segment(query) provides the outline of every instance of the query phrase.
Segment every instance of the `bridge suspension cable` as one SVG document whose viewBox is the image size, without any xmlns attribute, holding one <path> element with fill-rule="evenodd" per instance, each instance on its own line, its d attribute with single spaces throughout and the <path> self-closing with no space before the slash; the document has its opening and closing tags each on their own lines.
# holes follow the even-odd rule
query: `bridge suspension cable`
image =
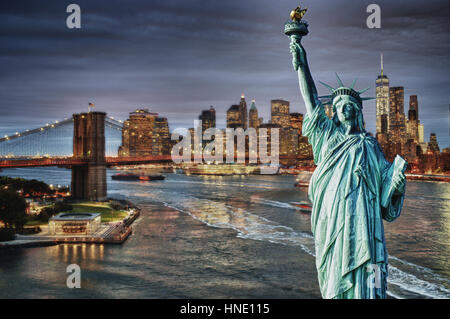
<svg viewBox="0 0 450 319">
<path fill-rule="evenodd" d="M 121 131 L 123 127 L 123 122 L 119 120 L 117 120 L 112 117 L 106 116 L 105 123 L 105 125 L 111 128 L 116 129 Z"/>
<path fill-rule="evenodd" d="M 10 135 L 6 135 L 0 139 L 0 158 L 18 158 L 67 157 L 72 156 L 73 150 L 73 117 L 50 123 L 38 128 L 27 130 Z M 122 122 L 111 117 L 107 117 L 105 123 L 105 146 L 106 156 L 117 156 L 118 147 L 121 145 L 121 140 Z"/>
<path fill-rule="evenodd" d="M 23 131 L 24 132 L 16 132 L 15 134 L 11 135 L 5 135 L 4 137 L 0 138 L 0 143 L 6 141 L 14 140 L 14 139 L 27 136 L 36 133 L 42 132 L 65 125 L 65 124 L 73 122 L 73 118 L 67 118 L 61 121 L 56 121 L 53 123 L 48 123 L 44 126 L 35 129 Z"/>
</svg>

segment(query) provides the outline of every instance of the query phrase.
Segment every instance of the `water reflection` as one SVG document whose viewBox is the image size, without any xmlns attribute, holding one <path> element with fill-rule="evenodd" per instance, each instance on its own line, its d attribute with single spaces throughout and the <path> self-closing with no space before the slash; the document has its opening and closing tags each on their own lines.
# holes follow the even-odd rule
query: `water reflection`
<svg viewBox="0 0 450 319">
<path fill-rule="evenodd" d="M 73 244 L 69 243 L 67 244 L 61 244 L 49 247 L 49 253 L 53 259 L 62 261 L 64 264 L 79 263 L 87 259 L 100 261 L 104 260 L 105 244 Z"/>
</svg>

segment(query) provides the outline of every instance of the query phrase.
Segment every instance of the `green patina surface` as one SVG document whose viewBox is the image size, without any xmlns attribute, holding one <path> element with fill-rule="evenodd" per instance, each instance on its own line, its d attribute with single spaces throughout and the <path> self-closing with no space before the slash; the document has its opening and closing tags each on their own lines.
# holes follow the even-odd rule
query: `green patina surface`
<svg viewBox="0 0 450 319">
<path fill-rule="evenodd" d="M 327 85 L 332 94 L 324 97 L 332 104 L 334 114 L 331 119 L 325 114 L 323 104 L 318 95 L 308 64 L 305 50 L 301 44 L 301 38 L 308 33 L 305 29 L 306 24 L 299 21 L 289 21 L 285 26 L 285 33 L 289 36 L 293 67 L 298 73 L 299 85 L 307 111 L 303 125 L 303 135 L 307 136 L 313 148 L 314 159 L 317 167 L 311 179 L 309 189 L 309 197 L 313 204 L 311 219 L 311 228 L 315 239 L 316 264 L 321 291 L 323 298 L 386 298 L 386 293 L 388 270 L 388 256 L 385 243 L 383 220 L 392 221 L 399 216 L 402 208 L 405 188 L 405 161 L 399 157 L 392 164 L 387 161 L 377 141 L 365 131 L 362 109 L 362 103 L 366 98 L 360 98 L 360 92 L 353 89 L 354 83 L 347 88 L 338 77 L 338 89 Z"/>
</svg>

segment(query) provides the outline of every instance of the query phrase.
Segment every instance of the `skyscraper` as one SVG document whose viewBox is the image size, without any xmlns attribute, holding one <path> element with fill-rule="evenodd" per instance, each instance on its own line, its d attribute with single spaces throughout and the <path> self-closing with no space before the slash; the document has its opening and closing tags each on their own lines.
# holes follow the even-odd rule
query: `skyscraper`
<svg viewBox="0 0 450 319">
<path fill-rule="evenodd" d="M 419 143 L 424 143 L 424 128 L 423 124 L 418 124 L 418 137 Z"/>
<path fill-rule="evenodd" d="M 430 140 L 428 144 L 426 156 L 426 162 L 425 171 L 428 172 L 433 172 L 439 169 L 440 149 L 438 145 L 437 138 L 435 133 L 431 133 L 430 136 Z"/>
<path fill-rule="evenodd" d="M 286 128 L 290 127 L 289 103 L 289 102 L 281 99 L 277 99 L 275 100 L 271 100 L 271 123 L 274 124 L 280 125 L 282 128 Z"/>
<path fill-rule="evenodd" d="M 234 128 L 243 127 L 241 120 L 241 118 L 240 105 L 232 105 L 227 111 L 227 128 Z"/>
<path fill-rule="evenodd" d="M 435 133 L 431 133 L 430 136 L 430 140 L 428 144 L 428 152 L 433 152 L 438 154 L 440 153 L 440 149 L 438 145 L 437 138 Z"/>
<path fill-rule="evenodd" d="M 209 106 L 211 107 L 207 110 L 203 110 L 199 118 L 202 122 L 202 133 L 203 133 L 209 128 L 217 127 L 216 126 L 216 112 L 213 106 Z"/>
<path fill-rule="evenodd" d="M 154 123 L 152 138 L 153 145 L 152 146 L 152 155 L 169 155 L 171 149 L 170 144 L 170 140 L 169 127 L 167 118 L 163 117 L 156 117 Z"/>
<path fill-rule="evenodd" d="M 419 123 L 418 108 L 418 104 L 417 95 L 411 95 L 410 98 L 408 116 L 407 127 L 408 139 L 413 139 L 417 144 L 419 141 L 419 128 L 418 130 Z"/>
<path fill-rule="evenodd" d="M 376 82 L 376 133 L 378 134 L 382 133 L 383 134 L 387 133 L 389 126 L 389 81 L 388 77 L 384 74 L 383 67 L 384 69 L 383 62 L 383 54 L 381 54 L 381 74 L 377 77 Z"/>
<path fill-rule="evenodd" d="M 135 111 L 130 113 L 129 118 L 124 123 L 122 134 L 122 144 L 119 148 L 119 156 L 137 156 L 160 155 L 165 155 L 169 154 L 170 142 L 169 130 L 167 118 L 159 117 L 157 113 L 153 113 L 146 109 L 138 109 Z"/>
<path fill-rule="evenodd" d="M 255 104 L 255 100 L 253 98 L 249 113 L 249 127 L 252 128 L 258 128 L 261 123 L 259 123 L 258 112 Z"/>
<path fill-rule="evenodd" d="M 396 143 L 404 144 L 406 141 L 406 127 L 404 109 L 404 87 L 391 87 L 389 90 L 389 102 L 390 100 L 389 109 L 388 131 L 391 137 L 391 142 Z M 396 153 L 401 154 L 401 150 Z"/>
<path fill-rule="evenodd" d="M 240 120 L 242 124 L 242 127 L 244 130 L 247 129 L 248 125 L 247 105 L 246 103 L 245 96 L 243 93 L 241 96 L 240 105 L 239 103 Z"/>
<path fill-rule="evenodd" d="M 241 99 L 239 104 L 233 105 L 228 109 L 227 114 L 227 127 L 232 128 L 237 128 L 239 127 L 244 129 L 245 130 L 248 126 L 248 122 L 247 105 L 246 103 L 244 94 L 242 94 Z"/>
<path fill-rule="evenodd" d="M 290 123 L 291 127 L 296 133 L 298 137 L 297 140 L 296 155 L 300 157 L 307 158 L 311 158 L 312 156 L 312 147 L 310 143 L 309 145 L 308 139 L 307 137 L 302 135 L 303 115 L 302 113 L 290 113 Z"/>
<path fill-rule="evenodd" d="M 303 113 L 290 113 L 290 121 L 291 127 L 297 130 L 299 136 L 303 135 L 302 134 L 302 133 Z"/>
</svg>

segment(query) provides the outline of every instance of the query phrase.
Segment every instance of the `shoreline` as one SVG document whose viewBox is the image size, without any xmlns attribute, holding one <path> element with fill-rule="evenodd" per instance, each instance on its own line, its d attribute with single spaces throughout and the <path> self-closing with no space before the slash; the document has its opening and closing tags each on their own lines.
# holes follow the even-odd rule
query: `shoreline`
<svg viewBox="0 0 450 319">
<path fill-rule="evenodd" d="M 409 180 L 425 181 L 442 182 L 450 182 L 450 175 L 442 175 L 422 174 L 417 174 L 405 173 L 406 179 Z"/>
</svg>

